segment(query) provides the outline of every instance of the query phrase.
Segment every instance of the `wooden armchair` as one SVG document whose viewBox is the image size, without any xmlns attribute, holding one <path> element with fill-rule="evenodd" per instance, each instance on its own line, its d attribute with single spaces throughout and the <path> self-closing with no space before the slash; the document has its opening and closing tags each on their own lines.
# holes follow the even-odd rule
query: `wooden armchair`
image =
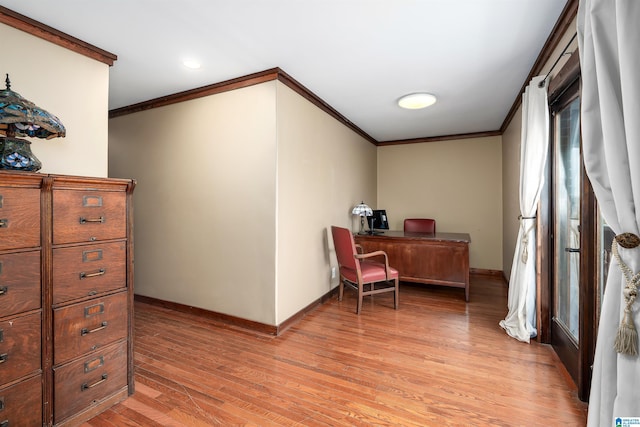
<svg viewBox="0 0 640 427">
<path fill-rule="evenodd" d="M 349 229 L 332 226 L 332 234 L 340 273 L 339 300 L 342 301 L 345 284 L 356 290 L 358 294 L 356 313 L 360 313 L 364 296 L 387 292 L 394 292 L 394 308 L 398 309 L 399 299 L 399 276 L 397 270 L 389 266 L 387 254 L 383 251 L 376 251 L 364 254 L 358 252 L 352 233 Z M 376 258 L 380 261 L 375 261 L 370 258 Z"/>
</svg>

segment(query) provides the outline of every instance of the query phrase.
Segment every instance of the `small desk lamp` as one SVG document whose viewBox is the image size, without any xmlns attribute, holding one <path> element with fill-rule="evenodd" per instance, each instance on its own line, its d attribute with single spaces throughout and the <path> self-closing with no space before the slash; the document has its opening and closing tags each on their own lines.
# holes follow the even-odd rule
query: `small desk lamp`
<svg viewBox="0 0 640 427">
<path fill-rule="evenodd" d="M 41 167 L 41 163 L 30 150 L 30 141 L 15 137 L 34 137 L 46 139 L 65 136 L 66 132 L 65 128 L 57 117 L 42 109 L 10 89 L 11 85 L 8 73 L 6 79 L 6 89 L 0 91 L 0 136 L 4 136 L 0 141 L 0 169 L 4 169 L 28 171 L 38 171 Z"/>
<path fill-rule="evenodd" d="M 367 205 L 363 201 L 352 209 L 352 214 L 360 216 L 360 229 L 359 234 L 367 234 L 364 229 L 364 225 L 365 217 L 373 215 L 373 210 Z"/>
</svg>

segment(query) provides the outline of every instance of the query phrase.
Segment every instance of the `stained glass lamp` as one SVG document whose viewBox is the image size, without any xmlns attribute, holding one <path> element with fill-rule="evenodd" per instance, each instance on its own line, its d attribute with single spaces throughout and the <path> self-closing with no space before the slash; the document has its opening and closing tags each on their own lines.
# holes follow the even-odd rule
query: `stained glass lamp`
<svg viewBox="0 0 640 427">
<path fill-rule="evenodd" d="M 10 89 L 11 85 L 8 73 L 6 79 L 6 89 L 0 91 L 0 137 L 0 164 L 0 169 L 4 169 L 28 171 L 36 171 L 41 169 L 41 163 L 31 151 L 29 141 L 18 137 L 32 137 L 47 139 L 66 136 L 65 128 L 57 117 L 42 109 Z"/>
<path fill-rule="evenodd" d="M 359 234 L 367 234 L 364 229 L 364 225 L 365 217 L 373 215 L 373 210 L 367 205 L 363 201 L 354 207 L 351 214 L 360 216 L 360 229 Z"/>
</svg>

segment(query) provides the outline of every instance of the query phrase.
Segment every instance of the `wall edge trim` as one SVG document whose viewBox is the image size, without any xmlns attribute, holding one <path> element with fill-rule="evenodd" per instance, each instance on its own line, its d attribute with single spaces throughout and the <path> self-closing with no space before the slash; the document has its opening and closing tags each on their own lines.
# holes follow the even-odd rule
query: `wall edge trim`
<svg viewBox="0 0 640 427">
<path fill-rule="evenodd" d="M 20 14 L 0 5 L 0 22 L 7 25 L 67 49 L 111 66 L 117 59 L 116 55 L 79 39 L 26 16 Z"/>
</svg>

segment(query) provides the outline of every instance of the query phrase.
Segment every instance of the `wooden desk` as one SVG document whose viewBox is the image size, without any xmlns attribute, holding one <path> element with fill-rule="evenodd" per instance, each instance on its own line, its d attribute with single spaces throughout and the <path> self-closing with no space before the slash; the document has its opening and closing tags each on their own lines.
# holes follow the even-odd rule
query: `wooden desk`
<svg viewBox="0 0 640 427">
<path fill-rule="evenodd" d="M 470 236 L 466 233 L 437 233 L 433 234 L 411 233 L 400 231 L 385 231 L 382 235 L 354 235 L 355 241 L 362 246 L 365 252 L 380 250 L 385 251 L 389 258 L 389 264 L 398 270 L 401 281 L 415 282 L 429 284 L 465 288 L 465 300 L 469 302 L 469 250 Z"/>
</svg>

